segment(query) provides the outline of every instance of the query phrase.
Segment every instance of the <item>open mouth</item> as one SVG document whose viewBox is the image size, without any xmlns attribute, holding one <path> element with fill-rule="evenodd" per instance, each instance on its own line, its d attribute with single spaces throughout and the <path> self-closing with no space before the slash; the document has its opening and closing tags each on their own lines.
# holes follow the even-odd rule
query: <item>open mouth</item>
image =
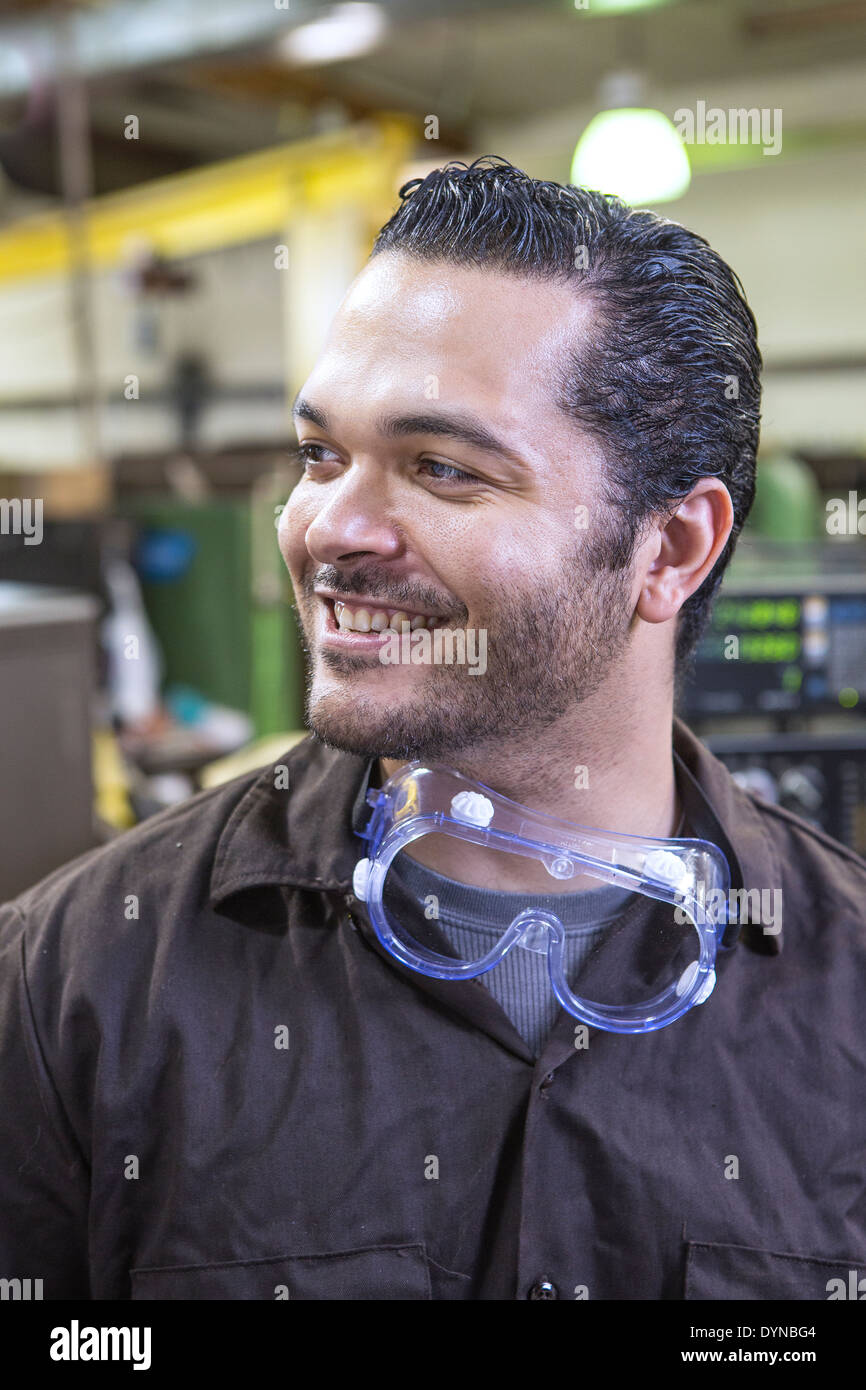
<svg viewBox="0 0 866 1390">
<path fill-rule="evenodd" d="M 445 620 L 436 616 L 413 613 L 392 606 L 373 604 L 368 601 L 352 604 L 320 594 L 326 608 L 328 632 L 351 634 L 364 634 L 375 637 L 391 632 L 403 633 L 425 628 L 432 629 L 444 625 Z"/>
</svg>

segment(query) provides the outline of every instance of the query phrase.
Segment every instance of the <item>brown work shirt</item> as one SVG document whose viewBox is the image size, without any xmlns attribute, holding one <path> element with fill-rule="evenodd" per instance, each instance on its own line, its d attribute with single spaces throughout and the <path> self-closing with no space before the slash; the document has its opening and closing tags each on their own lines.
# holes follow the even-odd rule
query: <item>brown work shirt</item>
<svg viewBox="0 0 866 1390">
<path fill-rule="evenodd" d="M 832 1281 L 866 1273 L 866 864 L 791 814 L 748 795 L 680 722 L 675 723 L 674 760 L 688 833 L 719 843 L 730 863 L 734 889 L 782 890 L 783 929 L 744 925 L 736 948 L 721 955 L 714 994 L 669 1027 L 637 1036 L 589 1029 L 586 1046 L 576 1046 L 575 1019 L 563 1011 L 537 1061 L 481 980 L 437 981 L 410 971 L 383 951 L 350 887 L 373 762 L 306 740 L 273 765 L 192 798 L 72 862 L 0 910 L 0 1279 L 41 1278 L 50 1299 L 827 1299 Z"/>
</svg>

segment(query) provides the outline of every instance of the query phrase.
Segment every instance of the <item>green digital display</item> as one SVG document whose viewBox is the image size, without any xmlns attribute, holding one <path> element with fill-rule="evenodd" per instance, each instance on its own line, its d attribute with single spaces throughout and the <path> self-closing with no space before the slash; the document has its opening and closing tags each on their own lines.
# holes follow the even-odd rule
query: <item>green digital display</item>
<svg viewBox="0 0 866 1390">
<path fill-rule="evenodd" d="M 783 597 L 779 598 L 752 598 L 744 600 L 733 598 L 720 599 L 715 609 L 714 624 L 716 630 L 727 633 L 746 630 L 765 631 L 769 629 L 790 629 L 798 627 L 801 617 L 801 601 L 795 598 Z"/>
<path fill-rule="evenodd" d="M 749 632 L 714 634 L 702 644 L 701 651 L 704 660 L 721 661 L 737 661 L 747 664 L 789 664 L 798 662 L 802 649 L 802 641 L 799 632 L 770 632 Z"/>
<path fill-rule="evenodd" d="M 739 639 L 739 652 L 740 660 L 747 662 L 778 663 L 796 661 L 800 654 L 802 644 L 799 633 L 785 632 L 759 632 L 755 633 L 743 633 Z"/>
</svg>

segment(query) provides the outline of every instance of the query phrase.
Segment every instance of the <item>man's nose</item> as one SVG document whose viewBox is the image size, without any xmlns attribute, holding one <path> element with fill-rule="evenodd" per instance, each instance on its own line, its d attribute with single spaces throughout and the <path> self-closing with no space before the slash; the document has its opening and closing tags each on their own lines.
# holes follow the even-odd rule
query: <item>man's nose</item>
<svg viewBox="0 0 866 1390">
<path fill-rule="evenodd" d="M 389 515 L 384 487 L 371 479 L 371 472 L 353 465 L 339 482 L 328 488 L 318 512 L 306 530 L 305 541 L 308 552 L 316 562 L 334 564 L 364 554 L 373 554 L 386 558 L 398 555 L 404 542 Z"/>
</svg>

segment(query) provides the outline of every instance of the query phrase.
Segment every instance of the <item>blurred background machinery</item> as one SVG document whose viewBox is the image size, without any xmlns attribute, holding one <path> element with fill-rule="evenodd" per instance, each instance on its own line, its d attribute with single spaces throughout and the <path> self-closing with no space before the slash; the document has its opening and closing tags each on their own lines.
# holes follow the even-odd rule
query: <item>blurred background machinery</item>
<svg viewBox="0 0 866 1390">
<path fill-rule="evenodd" d="M 866 856 L 866 595 L 866 570 L 860 545 L 850 550 L 764 541 L 753 533 L 743 542 L 717 602 L 709 631 L 699 646 L 692 680 L 685 686 L 680 703 L 680 713 L 747 789 L 804 817 L 813 824 Z"/>
</svg>

